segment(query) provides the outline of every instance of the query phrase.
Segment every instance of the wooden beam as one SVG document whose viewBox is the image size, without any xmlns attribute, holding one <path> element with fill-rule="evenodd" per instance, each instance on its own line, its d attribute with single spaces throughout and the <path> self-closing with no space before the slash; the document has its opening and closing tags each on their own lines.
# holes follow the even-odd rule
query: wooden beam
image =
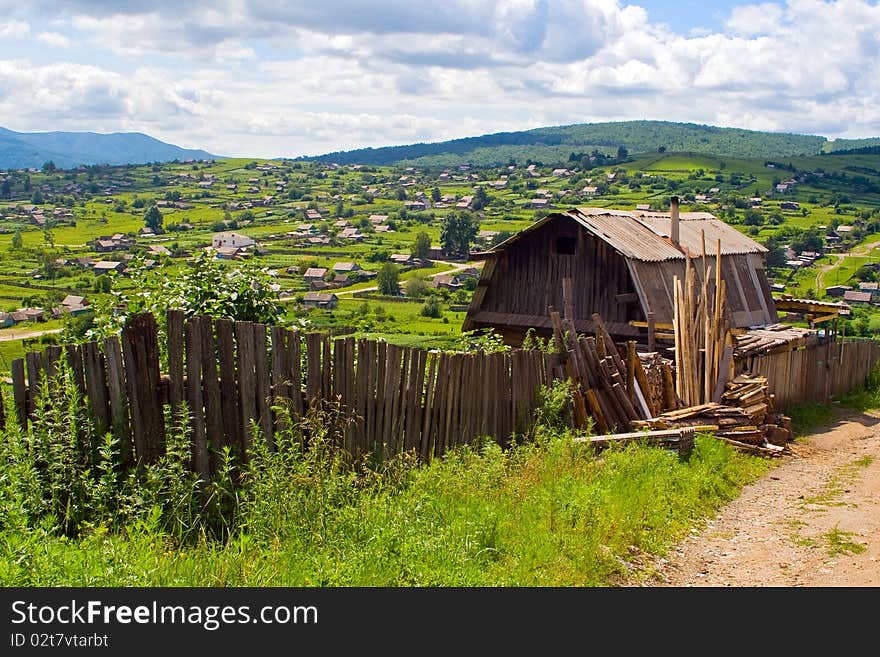
<svg viewBox="0 0 880 657">
<path fill-rule="evenodd" d="M 656 329 L 671 331 L 674 328 L 672 323 L 657 322 L 653 322 L 653 327 Z M 631 326 L 639 328 L 648 328 L 651 326 L 651 322 L 647 321 L 642 321 L 632 320 L 627 323 Z"/>
</svg>

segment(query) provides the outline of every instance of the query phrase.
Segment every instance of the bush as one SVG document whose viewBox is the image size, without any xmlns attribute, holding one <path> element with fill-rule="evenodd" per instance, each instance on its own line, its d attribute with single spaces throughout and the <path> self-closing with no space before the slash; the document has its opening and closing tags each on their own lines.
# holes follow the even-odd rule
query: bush
<svg viewBox="0 0 880 657">
<path fill-rule="evenodd" d="M 536 409 L 534 417 L 536 428 L 560 432 L 567 430 L 572 426 L 572 407 L 570 383 L 564 380 L 556 380 L 550 386 L 542 385 L 539 394 L 539 405 Z"/>
<path fill-rule="evenodd" d="M 440 318 L 442 315 L 442 308 L 438 298 L 432 295 L 425 302 L 420 311 L 421 316 L 435 318 Z"/>
</svg>

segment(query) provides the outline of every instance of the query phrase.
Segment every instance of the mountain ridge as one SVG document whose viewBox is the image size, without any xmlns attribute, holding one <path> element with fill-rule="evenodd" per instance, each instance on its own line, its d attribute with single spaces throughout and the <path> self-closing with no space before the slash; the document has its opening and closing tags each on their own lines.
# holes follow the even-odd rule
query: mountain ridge
<svg viewBox="0 0 880 657">
<path fill-rule="evenodd" d="M 175 160 L 209 160 L 217 157 L 203 150 L 183 148 L 160 140 L 141 132 L 123 132 L 107 133 L 54 131 L 24 133 L 0 127 L 0 169 L 38 168 L 50 160 L 59 168 L 71 168 L 82 165 L 107 164 L 111 165 L 128 164 L 140 164 Z"/>
<path fill-rule="evenodd" d="M 812 155 L 844 149 L 880 147 L 880 138 L 830 140 L 825 136 L 750 130 L 693 123 L 644 120 L 560 125 L 521 131 L 501 132 L 430 143 L 422 142 L 405 145 L 355 149 L 299 158 L 303 160 L 329 162 L 340 164 L 448 166 L 458 164 L 501 165 L 513 160 L 522 163 L 529 159 L 547 164 L 560 164 L 570 160 L 571 155 L 596 150 L 610 155 L 622 147 L 633 153 L 656 151 L 662 148 L 670 152 L 688 152 L 736 157 L 762 157 L 773 158 Z"/>
</svg>

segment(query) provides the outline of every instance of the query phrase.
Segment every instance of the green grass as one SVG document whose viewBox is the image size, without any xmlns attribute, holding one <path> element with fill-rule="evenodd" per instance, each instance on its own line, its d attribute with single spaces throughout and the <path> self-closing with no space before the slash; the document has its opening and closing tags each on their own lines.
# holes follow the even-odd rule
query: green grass
<svg viewBox="0 0 880 657">
<path fill-rule="evenodd" d="M 347 493 L 351 479 L 318 482 L 327 502 L 319 503 L 289 482 L 250 510 L 261 517 L 253 531 L 237 533 L 225 543 L 207 541 L 183 547 L 155 527 L 150 515 L 117 533 L 98 528 L 77 539 L 57 538 L 43 526 L 27 531 L 5 531 L 0 544 L 0 586 L 119 586 L 608 586 L 649 577 L 646 555 L 661 554 L 771 466 L 765 460 L 740 454 L 708 436 L 698 436 L 695 449 L 687 461 L 660 449 L 632 445 L 595 456 L 586 445 L 573 443 L 570 436 L 554 436 L 504 452 L 492 444 L 482 449 L 461 449 L 422 468 L 399 463 Z"/>
<path fill-rule="evenodd" d="M 823 538 L 827 541 L 828 547 L 827 551 L 829 556 L 833 557 L 845 554 L 861 554 L 867 550 L 867 545 L 853 541 L 852 537 L 857 535 L 853 532 L 840 531 L 837 525 L 833 530 L 823 534 Z"/>
</svg>

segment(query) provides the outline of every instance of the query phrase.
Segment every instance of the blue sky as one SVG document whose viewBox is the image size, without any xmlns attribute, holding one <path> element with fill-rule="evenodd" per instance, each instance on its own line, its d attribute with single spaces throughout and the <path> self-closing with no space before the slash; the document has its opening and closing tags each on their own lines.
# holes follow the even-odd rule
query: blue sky
<svg viewBox="0 0 880 657">
<path fill-rule="evenodd" d="M 722 28 L 725 20 L 730 14 L 733 8 L 748 3 L 729 0 L 641 0 L 640 2 L 626 3 L 639 5 L 647 10 L 649 19 L 653 22 L 662 22 L 677 30 L 688 33 L 692 30 L 703 29 L 716 31 Z"/>
<path fill-rule="evenodd" d="M 433 4 L 402 0 L 337 0 L 286 2 L 275 0 L 155 0 L 151 2 L 90 0 L 0 0 L 0 126 L 23 131 L 67 130 L 140 131 L 183 146 L 203 148 L 217 154 L 256 157 L 293 156 L 583 122 L 649 119 L 848 137 L 880 136 L 880 7 L 877 0 L 782 0 L 769 2 L 576 0 L 449 0 Z"/>
</svg>

